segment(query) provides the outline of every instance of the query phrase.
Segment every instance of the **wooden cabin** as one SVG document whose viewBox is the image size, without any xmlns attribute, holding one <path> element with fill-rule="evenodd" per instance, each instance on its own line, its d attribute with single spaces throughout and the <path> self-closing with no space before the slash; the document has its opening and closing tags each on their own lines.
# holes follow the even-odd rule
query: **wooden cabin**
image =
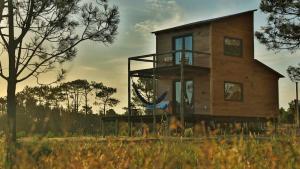
<svg viewBox="0 0 300 169">
<path fill-rule="evenodd" d="M 189 120 L 214 119 L 226 121 L 235 120 L 248 120 L 267 119 L 276 117 L 279 113 L 278 90 L 278 80 L 284 76 L 254 58 L 254 28 L 253 20 L 254 10 L 244 12 L 212 19 L 192 23 L 153 32 L 156 37 L 156 53 L 154 54 L 133 57 L 129 58 L 129 74 L 128 81 L 129 99 L 128 106 L 130 111 L 131 101 L 131 83 L 130 78 L 135 77 L 155 79 L 154 92 L 156 96 L 159 96 L 167 90 L 168 94 L 165 100 L 169 101 L 169 113 L 176 115 L 183 121 Z M 151 63 L 154 67 L 133 70 L 130 64 L 134 61 Z M 153 119 L 155 117 L 159 110 L 153 110 Z"/>
</svg>

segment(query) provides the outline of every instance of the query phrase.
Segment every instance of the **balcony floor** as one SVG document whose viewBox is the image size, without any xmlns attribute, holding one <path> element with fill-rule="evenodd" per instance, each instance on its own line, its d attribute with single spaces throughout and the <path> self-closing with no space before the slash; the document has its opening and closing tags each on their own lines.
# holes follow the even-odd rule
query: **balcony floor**
<svg viewBox="0 0 300 169">
<path fill-rule="evenodd" d="M 175 65 L 171 66 L 158 67 L 154 69 L 155 68 L 142 69 L 129 71 L 131 76 L 140 77 L 152 77 L 155 71 L 155 75 L 164 76 L 180 76 L 181 70 L 181 69 L 180 65 Z M 210 68 L 203 67 L 197 66 L 188 65 L 184 65 L 184 74 L 187 75 L 191 74 L 196 75 L 202 75 L 207 74 L 210 72 Z"/>
</svg>

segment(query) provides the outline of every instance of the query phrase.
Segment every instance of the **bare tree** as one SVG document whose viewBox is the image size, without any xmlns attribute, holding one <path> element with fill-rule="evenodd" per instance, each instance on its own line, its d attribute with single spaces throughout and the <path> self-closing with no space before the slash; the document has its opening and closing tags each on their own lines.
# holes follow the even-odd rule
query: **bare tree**
<svg viewBox="0 0 300 169">
<path fill-rule="evenodd" d="M 112 43 L 117 33 L 117 29 L 119 21 L 119 14 L 117 6 L 109 7 L 107 0 L 95 0 L 88 4 L 80 0 L 0 0 L 0 43 L 3 53 L 0 58 L 0 76 L 7 81 L 7 103 L 8 125 L 9 129 L 6 142 L 10 144 L 8 151 L 7 161 L 13 161 L 14 157 L 14 149 L 16 141 L 16 97 L 15 95 L 17 83 L 24 81 L 31 77 L 37 77 L 41 74 L 49 71 L 58 65 L 71 60 L 76 56 L 77 51 L 75 47 L 80 43 L 84 41 L 89 40 L 106 44 Z M 59 78 L 66 72 L 62 71 Z"/>
</svg>

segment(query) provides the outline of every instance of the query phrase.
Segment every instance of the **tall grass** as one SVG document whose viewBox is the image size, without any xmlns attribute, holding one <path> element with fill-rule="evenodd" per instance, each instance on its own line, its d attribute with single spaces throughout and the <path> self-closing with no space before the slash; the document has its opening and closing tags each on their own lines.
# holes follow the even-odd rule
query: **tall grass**
<svg viewBox="0 0 300 169">
<path fill-rule="evenodd" d="M 1 169 L 4 168 L 4 162 L 5 152 L 5 148 L 4 139 L 2 139 L 1 133 L 0 135 L 0 167 Z"/>
<path fill-rule="evenodd" d="M 217 139 L 207 139 L 192 141 L 184 141 L 180 139 L 169 139 L 151 140 L 145 139 L 135 140 L 129 139 L 121 141 L 117 138 L 113 138 L 105 140 L 94 139 L 84 140 L 80 139 L 66 140 L 34 140 L 21 143 L 17 151 L 17 163 L 15 168 L 30 169 L 116 169 L 154 169 L 159 169 L 163 168 L 170 169 L 214 168 L 221 169 L 281 169 L 279 168 L 288 169 L 300 168 L 300 149 L 299 140 L 296 136 L 284 137 L 271 137 L 263 139 L 259 139 L 250 135 L 247 139 L 240 137 Z M 0 157 L 2 158 L 4 153 L 3 148 L 3 142 L 0 142 Z M 1 169 L 4 165 L 0 163 Z"/>
</svg>

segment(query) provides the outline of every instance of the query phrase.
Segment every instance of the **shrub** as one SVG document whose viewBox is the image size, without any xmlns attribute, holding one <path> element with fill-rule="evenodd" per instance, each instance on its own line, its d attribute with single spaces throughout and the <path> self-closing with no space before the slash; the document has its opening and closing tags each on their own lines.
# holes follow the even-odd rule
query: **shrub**
<svg viewBox="0 0 300 169">
<path fill-rule="evenodd" d="M 193 129 L 191 128 L 187 128 L 186 130 L 185 128 L 184 135 L 186 137 L 193 137 Z"/>
<path fill-rule="evenodd" d="M 16 133 L 17 138 L 21 138 L 27 136 L 26 132 L 24 131 L 20 131 Z"/>
<path fill-rule="evenodd" d="M 48 131 L 46 135 L 47 138 L 52 138 L 58 135 L 56 135 L 56 134 L 50 131 Z"/>
</svg>

